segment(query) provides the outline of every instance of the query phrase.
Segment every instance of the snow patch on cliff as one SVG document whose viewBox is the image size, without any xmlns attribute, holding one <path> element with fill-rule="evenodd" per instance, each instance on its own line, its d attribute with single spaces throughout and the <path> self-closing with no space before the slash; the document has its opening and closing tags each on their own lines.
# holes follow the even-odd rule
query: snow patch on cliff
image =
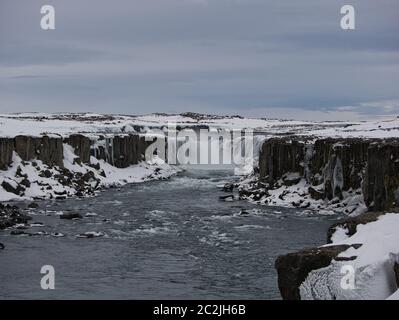
<svg viewBox="0 0 399 320">
<path fill-rule="evenodd" d="M 63 162 L 64 168 L 48 166 L 39 160 L 23 161 L 14 151 L 13 156 L 13 160 L 10 166 L 7 170 L 0 171 L 0 201 L 43 199 L 58 199 L 76 195 L 82 196 L 93 195 L 104 187 L 117 186 L 122 186 L 129 183 L 136 183 L 153 180 L 166 179 L 180 170 L 167 164 L 155 156 L 153 160 L 124 168 L 117 168 L 108 163 L 103 160 L 99 160 L 94 157 L 90 158 L 91 165 L 79 163 L 72 147 L 65 143 L 63 147 L 64 158 Z"/>
<path fill-rule="evenodd" d="M 339 254 L 337 260 L 347 259 L 347 261 L 333 261 L 328 267 L 312 271 L 300 287 L 301 299 L 385 299 L 389 298 L 392 299 L 399 298 L 398 287 L 395 279 L 394 264 L 398 262 L 399 252 L 399 214 L 389 213 L 380 217 L 377 221 L 366 224 L 358 224 L 356 234 L 346 238 L 336 234 L 332 237 L 333 243 L 330 245 L 340 245 L 345 244 L 349 245 L 358 244 L 362 244 L 358 249 L 352 247 Z M 345 289 L 345 285 L 341 285 L 347 274 L 341 268 L 351 266 L 354 271 L 354 288 Z M 342 233 L 342 230 L 338 230 L 338 234 Z"/>
</svg>

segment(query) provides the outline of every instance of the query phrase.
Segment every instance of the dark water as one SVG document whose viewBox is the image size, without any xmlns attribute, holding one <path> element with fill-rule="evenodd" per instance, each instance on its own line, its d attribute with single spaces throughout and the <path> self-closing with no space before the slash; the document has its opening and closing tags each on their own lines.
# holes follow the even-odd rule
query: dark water
<svg viewBox="0 0 399 320">
<path fill-rule="evenodd" d="M 192 171 L 180 175 L 168 181 L 153 182 L 104 191 L 96 197 L 82 200 L 71 199 L 60 202 L 40 202 L 40 209 L 34 211 L 33 222 L 44 222 L 44 227 L 33 227 L 27 231 L 62 232 L 66 237 L 58 238 L 50 236 L 11 236 L 7 230 L 0 233 L 0 242 L 6 244 L 6 250 L 0 250 L 0 298 L 70 298 L 159 299 L 279 299 L 274 261 L 277 255 L 288 252 L 325 243 L 326 230 L 336 217 L 310 216 L 299 210 L 258 206 L 243 201 L 223 202 L 218 200 L 218 195 L 225 195 L 217 186 L 230 179 L 231 171 Z M 40 286 L 40 270 L 43 265 L 52 265 L 55 269 L 56 290 L 43 290 Z M 56 212 L 69 210 L 83 215 L 95 212 L 97 216 L 72 221 L 60 219 Z M 77 238 L 76 235 L 88 231 L 104 232 L 106 236 L 92 239 Z M 239 215 L 244 207 L 250 215 Z"/>
</svg>

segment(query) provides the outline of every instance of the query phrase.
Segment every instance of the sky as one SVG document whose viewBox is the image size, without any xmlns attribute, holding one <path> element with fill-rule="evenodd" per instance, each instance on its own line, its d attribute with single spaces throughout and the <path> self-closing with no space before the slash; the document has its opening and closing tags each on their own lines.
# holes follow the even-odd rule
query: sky
<svg viewBox="0 0 399 320">
<path fill-rule="evenodd" d="M 197 112 L 215 114 L 238 114 L 251 117 L 282 118 L 309 120 L 351 120 L 382 117 L 395 117 L 399 115 L 399 0 L 127 0 L 0 0 L 0 113 L 27 112 L 86 112 L 132 114 Z M 356 16 L 356 30 L 344 30 L 340 29 L 341 7 L 347 4 L 354 5 Z M 52 5 L 55 9 L 55 30 L 42 30 L 40 26 L 41 15 L 40 10 L 43 5 Z"/>
</svg>

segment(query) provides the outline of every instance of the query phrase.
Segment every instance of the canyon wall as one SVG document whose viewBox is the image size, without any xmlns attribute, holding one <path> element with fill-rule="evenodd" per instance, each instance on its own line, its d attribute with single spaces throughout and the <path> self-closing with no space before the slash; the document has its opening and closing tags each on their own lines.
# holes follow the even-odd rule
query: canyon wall
<svg viewBox="0 0 399 320">
<path fill-rule="evenodd" d="M 338 257 L 340 253 L 348 249 L 348 245 L 331 245 L 332 238 L 337 229 L 345 230 L 345 236 L 349 237 L 356 233 L 357 225 L 371 223 L 375 221 L 386 212 L 397 212 L 399 205 L 399 141 L 395 139 L 338 139 L 329 138 L 316 140 L 296 137 L 287 137 L 268 139 L 262 146 L 259 159 L 259 180 L 256 186 L 264 189 L 263 193 L 267 197 L 273 193 L 269 191 L 287 188 L 280 194 L 281 198 L 286 197 L 286 193 L 292 192 L 297 184 L 298 188 L 306 188 L 298 193 L 303 199 L 307 197 L 312 198 L 316 203 L 329 205 L 333 203 L 338 207 L 352 201 L 352 207 L 365 205 L 368 212 L 341 221 L 331 226 L 327 233 L 327 241 L 330 245 L 322 247 L 307 249 L 278 257 L 275 264 L 278 275 L 278 285 L 283 299 L 297 300 L 301 299 L 300 287 L 312 271 L 323 270 L 334 261 L 355 260 L 356 256 L 344 258 Z M 354 210 L 344 211 L 350 215 Z M 354 248 L 358 248 L 363 244 L 356 244 Z M 294 181 L 289 179 L 290 175 L 294 177 Z M 259 193 L 259 188 L 254 191 Z"/>
<path fill-rule="evenodd" d="M 4 170 L 1 180 L 0 186 L 8 195 L 3 193 L 2 199 L 13 198 L 13 194 L 18 197 L 62 199 L 72 195 L 82 196 L 91 195 L 99 188 L 102 178 L 106 178 L 116 170 L 138 164 L 145 159 L 145 152 L 147 147 L 153 141 L 146 141 L 145 137 L 136 134 L 124 135 L 90 137 L 79 134 L 73 134 L 67 137 L 51 136 L 44 135 L 40 137 L 28 136 L 17 136 L 13 138 L 0 138 L 0 170 Z M 107 166 L 97 160 L 103 160 L 112 166 Z M 107 174 L 102 166 L 108 168 Z M 13 158 L 14 154 L 19 157 Z"/>
<path fill-rule="evenodd" d="M 343 200 L 343 192 L 352 193 L 361 192 L 365 203 L 368 208 L 375 211 L 388 210 L 397 206 L 399 198 L 399 141 L 392 139 L 385 140 L 377 139 L 335 139 L 331 138 L 314 140 L 305 139 L 294 137 L 268 139 L 263 145 L 260 152 L 259 163 L 260 181 L 268 183 L 270 188 L 283 184 L 287 176 L 294 174 L 298 177 L 305 179 L 309 184 L 308 193 L 314 200 L 331 200 L 335 198 L 339 200 Z"/>
<path fill-rule="evenodd" d="M 45 165 L 63 167 L 63 161 L 64 157 L 63 144 L 65 143 L 73 147 L 77 163 L 90 164 L 90 157 L 93 156 L 100 160 L 101 159 L 118 168 L 125 168 L 131 165 L 137 164 L 144 159 L 146 149 L 153 141 L 146 141 L 144 136 L 140 136 L 137 134 L 115 136 L 106 138 L 102 136 L 94 138 L 79 134 L 73 134 L 65 138 L 44 136 L 40 137 L 24 136 L 17 136 L 14 138 L 0 138 L 0 170 L 5 170 L 12 163 L 12 156 L 14 151 L 25 161 L 36 160 L 41 160 Z"/>
</svg>

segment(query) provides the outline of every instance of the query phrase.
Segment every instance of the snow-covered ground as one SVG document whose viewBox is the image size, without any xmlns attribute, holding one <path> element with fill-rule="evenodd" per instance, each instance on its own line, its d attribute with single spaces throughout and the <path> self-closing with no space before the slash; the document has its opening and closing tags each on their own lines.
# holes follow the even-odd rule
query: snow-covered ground
<svg viewBox="0 0 399 320">
<path fill-rule="evenodd" d="M 316 212 L 321 215 L 344 214 L 350 216 L 357 216 L 367 211 L 367 208 L 365 204 L 362 189 L 342 191 L 342 200 L 336 197 L 330 200 L 326 199 L 321 199 L 317 200 L 312 197 L 309 192 L 310 187 L 316 190 L 319 188 L 314 186 L 296 173 L 291 173 L 284 176 L 284 179 L 288 179 L 296 182 L 290 185 L 283 184 L 283 179 L 280 179 L 280 187 L 272 188 L 267 190 L 267 194 L 258 198 L 256 191 L 246 197 L 246 200 L 256 203 L 271 206 L 307 209 L 304 211 L 310 215 Z M 244 177 L 239 183 L 239 187 L 243 189 L 249 189 L 258 182 L 258 175 Z"/>
<path fill-rule="evenodd" d="M 76 157 L 71 146 L 64 144 L 64 158 L 63 163 L 64 167 L 68 172 L 58 167 L 49 167 L 40 160 L 28 161 L 22 161 L 20 157 L 14 152 L 12 165 L 6 170 L 0 171 L 0 202 L 16 200 L 49 199 L 63 198 L 78 195 L 85 196 L 99 192 L 101 188 L 113 186 L 121 186 L 130 183 L 136 183 L 167 178 L 179 171 L 179 169 L 164 163 L 162 160 L 154 158 L 152 162 L 145 162 L 125 168 L 117 168 L 108 163 L 103 160 L 99 160 L 94 157 L 90 158 L 91 166 L 74 162 Z M 22 195 L 7 191 L 2 185 L 4 182 L 15 188 L 22 186 L 24 189 Z M 59 177 L 66 175 L 70 178 L 68 182 Z"/>
<path fill-rule="evenodd" d="M 362 245 L 358 248 L 351 247 L 337 256 L 343 258 L 349 258 L 354 257 L 353 260 L 343 261 L 334 261 L 327 267 L 312 271 L 301 286 L 300 291 L 302 299 L 342 299 L 346 300 L 351 299 L 399 299 L 399 292 L 395 277 L 394 264 L 399 262 L 399 234 L 398 230 L 399 222 L 399 214 L 389 213 L 380 217 L 377 221 L 358 225 L 355 234 L 349 237 L 346 234 L 345 230 L 339 229 L 333 237 L 333 243 L 329 245 L 340 245 L 345 244 L 349 245 L 360 244 Z"/>
<path fill-rule="evenodd" d="M 17 114 L 0 114 L 0 137 L 13 137 L 19 135 L 29 135 L 38 136 L 44 134 L 66 136 L 72 133 L 96 134 L 101 133 L 126 133 L 133 132 L 136 125 L 146 128 L 166 126 L 175 123 L 182 126 L 192 126 L 207 125 L 214 128 L 241 129 L 248 128 L 261 133 L 272 136 L 278 134 L 312 135 L 319 137 L 365 137 L 376 138 L 399 137 L 399 118 L 372 121 L 346 122 L 323 122 L 288 120 L 264 119 L 190 115 L 159 115 L 155 114 L 139 116 L 87 114 L 74 114 L 21 113 Z"/>
</svg>

